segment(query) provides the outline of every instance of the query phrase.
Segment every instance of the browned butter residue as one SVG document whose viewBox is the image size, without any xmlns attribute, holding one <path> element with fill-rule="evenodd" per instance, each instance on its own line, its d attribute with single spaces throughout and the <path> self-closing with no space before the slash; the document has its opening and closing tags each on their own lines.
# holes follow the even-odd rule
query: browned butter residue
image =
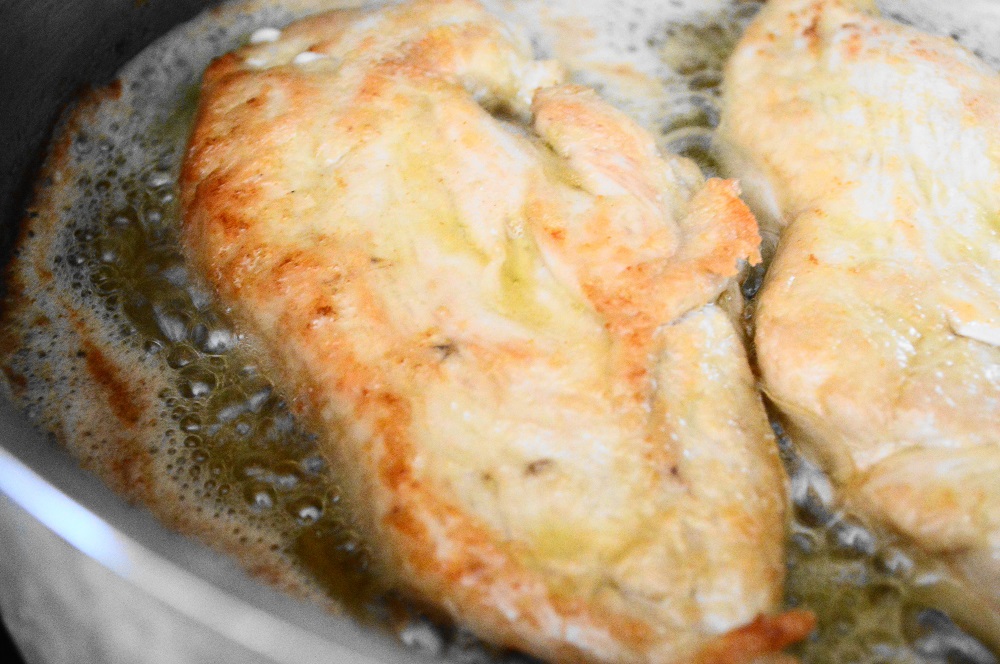
<svg viewBox="0 0 1000 664">
<path fill-rule="evenodd" d="M 116 417 L 124 424 L 129 427 L 133 427 L 140 420 L 142 413 L 139 404 L 139 397 L 133 393 L 128 380 L 120 375 L 115 365 L 109 362 L 102 351 L 88 341 L 84 341 L 80 352 L 84 354 L 87 368 L 94 381 L 106 391 L 108 398 L 108 403 Z"/>
</svg>

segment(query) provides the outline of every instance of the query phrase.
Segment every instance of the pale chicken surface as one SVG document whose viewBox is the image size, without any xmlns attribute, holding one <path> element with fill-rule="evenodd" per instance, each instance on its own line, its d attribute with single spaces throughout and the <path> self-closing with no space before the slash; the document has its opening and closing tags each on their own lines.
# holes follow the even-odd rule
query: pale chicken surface
<svg viewBox="0 0 1000 664">
<path fill-rule="evenodd" d="M 272 41 L 251 45 L 218 60 L 208 69 L 181 182 L 185 247 L 223 300 L 264 346 L 283 384 L 321 436 L 321 445 L 340 472 L 381 568 L 394 584 L 440 607 L 487 639 L 551 659 L 571 661 L 738 661 L 774 650 L 809 631 L 812 619 L 800 612 L 765 618 L 779 607 L 782 580 L 785 479 L 740 338 L 718 300 L 731 290 L 741 265 L 758 259 L 757 227 L 732 181 L 704 180 L 691 161 L 659 156 L 650 135 L 587 89 L 563 83 L 559 65 L 533 60 L 530 49 L 473 1 L 440 0 L 371 11 L 337 11 L 296 22 Z"/>
<path fill-rule="evenodd" d="M 965 589 L 964 602 L 982 601 L 995 616 L 1000 612 L 1000 76 L 957 44 L 878 17 L 867 3 L 838 0 L 771 0 L 752 24 L 726 67 L 720 143 L 730 173 L 739 176 L 767 235 L 780 238 L 755 312 L 756 351 L 766 391 L 784 413 L 800 441 L 826 466 L 849 503 L 947 563 Z"/>
</svg>

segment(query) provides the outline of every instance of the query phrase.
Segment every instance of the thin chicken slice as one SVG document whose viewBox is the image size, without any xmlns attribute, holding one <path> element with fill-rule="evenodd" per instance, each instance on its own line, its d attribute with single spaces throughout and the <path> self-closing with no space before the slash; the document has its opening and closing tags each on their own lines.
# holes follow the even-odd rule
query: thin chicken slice
<svg viewBox="0 0 1000 664">
<path fill-rule="evenodd" d="M 732 181 L 704 180 L 691 161 L 658 155 L 651 136 L 588 89 L 564 84 L 557 64 L 532 60 L 529 49 L 473 1 L 438 0 L 373 11 L 328 13 L 289 26 L 275 42 L 248 46 L 215 62 L 207 72 L 181 183 L 186 249 L 225 303 L 260 341 L 288 393 L 320 434 L 322 448 L 342 474 L 377 561 L 390 583 L 436 605 L 489 640 L 554 660 L 627 662 L 748 659 L 805 635 L 813 623 L 803 612 L 764 618 L 778 609 L 782 590 L 785 480 L 739 336 L 718 301 L 747 261 L 758 261 L 756 225 Z"/>
<path fill-rule="evenodd" d="M 878 17 L 866 9 L 870 3 L 841 0 L 771 0 L 751 26 L 727 65 L 720 141 L 730 172 L 741 177 L 762 221 L 779 240 L 755 314 L 757 354 L 766 389 L 814 456 L 821 460 L 854 507 L 949 563 L 971 599 L 978 597 L 1000 616 L 1000 495 L 1000 285 L 1000 76 L 960 45 Z"/>
</svg>

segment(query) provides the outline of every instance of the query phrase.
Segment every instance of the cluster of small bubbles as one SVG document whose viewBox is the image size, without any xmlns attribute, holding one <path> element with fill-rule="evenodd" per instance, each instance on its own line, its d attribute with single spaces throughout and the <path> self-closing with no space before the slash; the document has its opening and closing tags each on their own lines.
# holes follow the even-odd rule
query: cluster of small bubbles
<svg viewBox="0 0 1000 664">
<path fill-rule="evenodd" d="M 800 455 L 779 424 L 774 423 L 782 458 L 789 473 L 793 518 L 790 524 L 786 600 L 789 605 L 808 607 L 816 611 L 819 621 L 818 631 L 795 651 L 806 664 L 860 661 L 923 663 L 954 661 L 931 654 L 929 643 L 940 651 L 944 644 L 959 643 L 962 649 L 989 652 L 978 641 L 960 629 L 939 611 L 932 612 L 945 618 L 915 631 L 913 626 L 928 609 L 910 597 L 917 562 L 886 533 L 876 532 L 858 517 L 839 509 L 832 484 L 818 467 Z"/>
<path fill-rule="evenodd" d="M 301 428 L 271 380 L 258 369 L 245 342 L 204 284 L 189 270 L 180 241 L 177 177 L 197 94 L 198 67 L 172 56 L 161 58 L 150 52 L 145 65 L 134 64 L 123 75 L 127 90 L 162 95 L 165 87 L 173 86 L 176 109 L 152 106 L 144 111 L 122 101 L 123 122 L 98 119 L 75 134 L 70 153 L 76 161 L 75 200 L 64 216 L 67 220 L 53 265 L 62 282 L 69 285 L 78 301 L 99 314 L 122 346 L 139 350 L 148 363 L 159 366 L 171 387 L 158 392 L 160 419 L 166 423 L 156 439 L 144 445 L 193 509 L 243 527 L 232 534 L 248 543 L 267 540 L 269 549 L 299 568 L 348 606 L 363 599 L 357 589 L 369 585 L 367 553 L 341 501 L 335 478 L 316 450 L 316 439 Z M 232 29 L 219 29 L 214 55 L 236 45 L 245 36 Z M 282 11 L 268 9 L 252 20 L 276 24 L 289 20 Z"/>
<path fill-rule="evenodd" d="M 661 143 L 668 151 L 688 157 L 698 164 L 706 176 L 719 176 L 721 170 L 712 150 L 712 133 L 720 121 L 720 100 L 723 65 L 745 27 L 761 7 L 760 2 L 741 2 L 729 5 L 719 14 L 698 23 L 668 24 L 662 31 L 649 39 L 648 46 L 657 49 L 661 58 L 672 73 L 666 82 L 671 89 L 672 102 L 660 123 Z"/>
</svg>

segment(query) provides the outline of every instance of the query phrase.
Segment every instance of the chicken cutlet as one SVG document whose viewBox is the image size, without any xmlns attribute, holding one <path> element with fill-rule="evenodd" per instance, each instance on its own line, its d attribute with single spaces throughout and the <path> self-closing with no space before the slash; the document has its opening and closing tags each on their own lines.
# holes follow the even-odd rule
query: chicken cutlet
<svg viewBox="0 0 1000 664">
<path fill-rule="evenodd" d="M 527 45 L 471 0 L 424 0 L 375 11 L 339 11 L 310 17 L 215 61 L 205 73 L 197 117 L 181 177 L 184 244 L 189 255 L 243 326 L 259 340 L 283 386 L 319 435 L 324 452 L 345 475 L 346 490 L 385 577 L 496 643 L 563 661 L 739 661 L 779 649 L 812 629 L 812 616 L 797 611 L 776 616 L 782 589 L 786 481 L 741 340 L 719 298 L 730 298 L 741 266 L 759 260 L 757 226 L 732 181 L 703 179 L 693 161 L 658 154 L 651 136 L 588 89 L 566 83 L 558 63 L 534 60 Z"/>
<path fill-rule="evenodd" d="M 752 24 L 726 66 L 724 88 L 724 111 L 718 139 L 729 174 L 739 176 L 766 235 L 780 239 L 755 311 L 755 346 L 766 393 L 777 404 L 798 440 L 826 467 L 850 505 L 946 562 L 962 585 L 966 604 L 978 597 L 995 616 L 1000 609 L 1000 297 L 1000 75 L 950 39 L 932 36 L 877 16 L 870 3 L 841 0 L 771 0 Z"/>
</svg>

